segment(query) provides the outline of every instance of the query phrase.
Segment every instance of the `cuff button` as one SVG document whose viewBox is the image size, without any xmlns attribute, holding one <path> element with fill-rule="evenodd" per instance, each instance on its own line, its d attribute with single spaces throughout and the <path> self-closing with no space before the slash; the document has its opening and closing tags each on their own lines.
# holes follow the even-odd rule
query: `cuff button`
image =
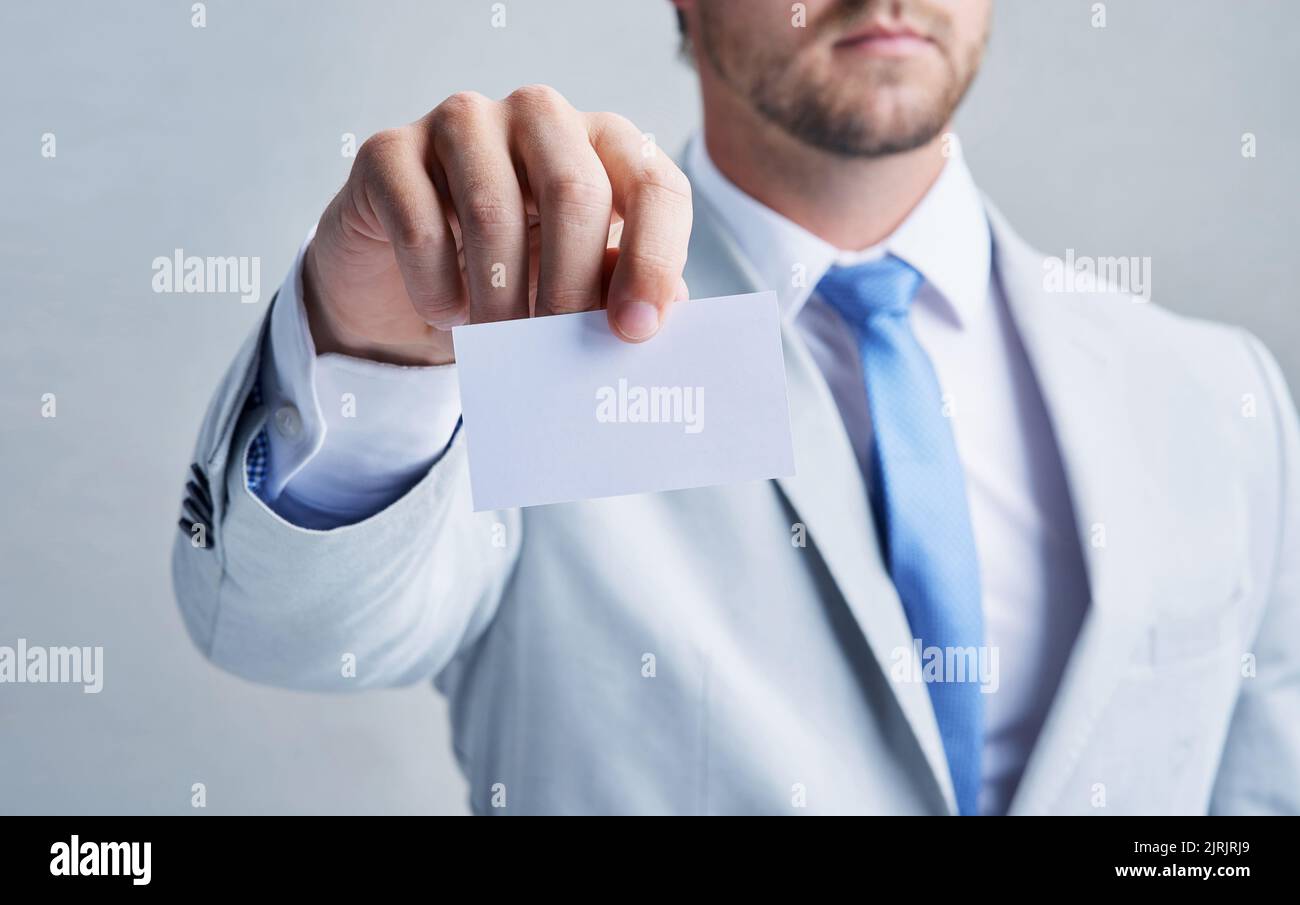
<svg viewBox="0 0 1300 905">
<path fill-rule="evenodd" d="M 276 409 L 273 416 L 274 425 L 277 432 L 286 439 L 295 440 L 302 434 L 302 423 L 300 414 L 295 406 L 287 404 Z"/>
</svg>

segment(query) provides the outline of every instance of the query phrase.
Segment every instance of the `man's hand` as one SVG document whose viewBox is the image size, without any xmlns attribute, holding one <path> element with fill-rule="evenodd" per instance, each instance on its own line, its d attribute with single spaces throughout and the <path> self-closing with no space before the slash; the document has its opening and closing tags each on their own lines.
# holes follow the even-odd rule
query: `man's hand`
<svg viewBox="0 0 1300 905">
<path fill-rule="evenodd" d="M 439 364 L 454 360 L 450 330 L 454 325 L 608 308 L 611 328 L 624 340 L 638 342 L 655 335 L 670 303 L 688 297 L 682 277 L 692 219 L 690 185 L 680 170 L 628 120 L 610 113 L 580 113 L 552 88 L 530 85 L 497 102 L 473 93 L 454 94 L 415 124 L 375 134 L 360 147 L 347 183 L 324 212 L 304 264 L 305 301 L 317 349 L 403 364 Z"/>
</svg>

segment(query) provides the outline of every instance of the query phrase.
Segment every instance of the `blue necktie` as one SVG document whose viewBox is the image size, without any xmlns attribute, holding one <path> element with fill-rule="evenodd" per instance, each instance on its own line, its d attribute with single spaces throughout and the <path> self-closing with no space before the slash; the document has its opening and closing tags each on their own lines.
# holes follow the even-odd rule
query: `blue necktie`
<svg viewBox="0 0 1300 905">
<path fill-rule="evenodd" d="M 922 281 L 921 275 L 901 259 L 891 256 L 861 265 L 833 269 L 818 283 L 818 292 L 845 320 L 857 338 L 868 398 L 873 433 L 871 502 L 877 526 L 884 541 L 884 555 L 913 633 L 923 649 L 938 648 L 948 665 L 950 652 L 974 651 L 981 657 L 984 642 L 979 571 L 963 475 L 934 367 L 910 328 L 907 312 Z M 978 670 L 963 677 L 941 673 L 938 681 L 927 681 L 961 815 L 977 814 L 984 724 Z"/>
</svg>

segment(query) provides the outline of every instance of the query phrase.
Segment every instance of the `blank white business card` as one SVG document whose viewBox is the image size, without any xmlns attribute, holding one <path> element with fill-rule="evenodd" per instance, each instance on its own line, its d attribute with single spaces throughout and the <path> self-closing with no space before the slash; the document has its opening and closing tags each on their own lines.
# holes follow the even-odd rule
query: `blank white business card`
<svg viewBox="0 0 1300 905">
<path fill-rule="evenodd" d="M 457 327 L 453 333 L 474 511 L 502 509 L 601 497 L 699 487 L 793 475 L 794 465 L 778 306 L 774 292 L 685 301 L 673 306 L 660 333 L 648 342 L 632 345 L 614 337 L 605 310 Z"/>
</svg>

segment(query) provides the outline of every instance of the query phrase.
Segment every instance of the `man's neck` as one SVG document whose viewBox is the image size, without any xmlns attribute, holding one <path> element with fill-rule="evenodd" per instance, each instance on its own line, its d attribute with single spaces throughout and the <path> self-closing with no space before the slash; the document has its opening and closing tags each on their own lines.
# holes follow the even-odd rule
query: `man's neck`
<svg viewBox="0 0 1300 905">
<path fill-rule="evenodd" d="M 749 109 L 726 103 L 712 105 L 706 98 L 704 138 L 709 156 L 721 172 L 744 192 L 835 247 L 845 250 L 860 250 L 882 242 L 906 219 L 937 179 L 944 167 L 941 136 L 913 151 L 874 158 L 854 158 L 833 154 L 803 143 Z"/>
</svg>

